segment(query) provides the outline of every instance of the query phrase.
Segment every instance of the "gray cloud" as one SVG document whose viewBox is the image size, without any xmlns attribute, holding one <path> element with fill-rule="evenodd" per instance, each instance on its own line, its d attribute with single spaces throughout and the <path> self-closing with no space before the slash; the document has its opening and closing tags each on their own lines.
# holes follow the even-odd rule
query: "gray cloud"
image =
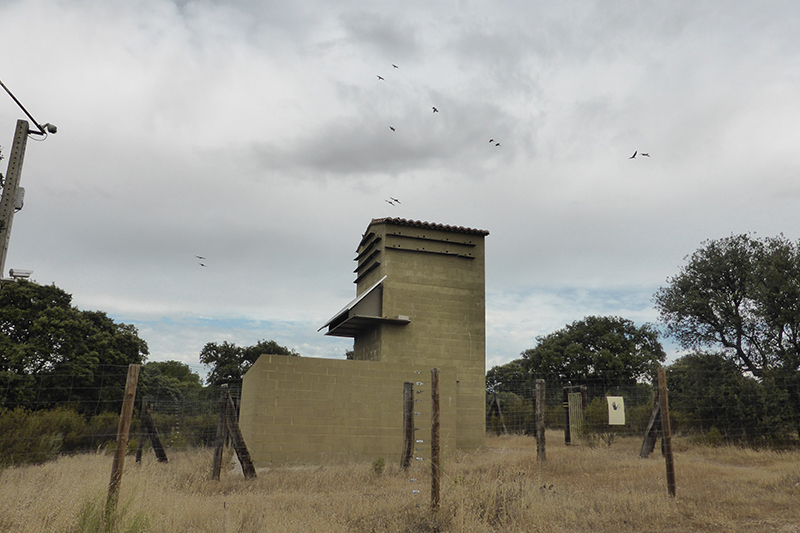
<svg viewBox="0 0 800 533">
<path fill-rule="evenodd" d="M 395 216 L 487 229 L 487 353 L 491 365 L 515 357 L 542 335 L 589 314 L 617 314 L 640 322 L 654 320 L 650 295 L 703 240 L 746 231 L 800 238 L 794 207 L 797 197 L 800 68 L 796 60 L 800 43 L 794 24 L 800 8 L 785 2 L 750 4 L 644 3 L 462 2 L 457 9 L 438 3 L 285 3 L 146 0 L 142 2 L 7 2 L 0 6 L 0 43 L 9 51 L 1 78 L 40 121 L 58 124 L 59 132 L 41 143 L 29 142 L 23 175 L 27 206 L 16 216 L 7 265 L 33 269 L 37 280 L 65 287 L 83 308 L 108 310 L 118 320 L 138 324 L 155 357 L 191 361 L 205 342 L 224 340 L 245 344 L 269 337 L 311 356 L 333 353 L 341 347 L 315 330 L 353 295 L 353 251 L 372 217 Z M 8 150 L 19 109 L 8 99 L 0 107 L 0 144 Z M 650 152 L 651 158 L 628 159 L 634 150 Z M 399 207 L 383 202 L 388 195 L 403 199 Z M 194 254 L 208 256 L 207 267 L 197 265 Z"/>
</svg>

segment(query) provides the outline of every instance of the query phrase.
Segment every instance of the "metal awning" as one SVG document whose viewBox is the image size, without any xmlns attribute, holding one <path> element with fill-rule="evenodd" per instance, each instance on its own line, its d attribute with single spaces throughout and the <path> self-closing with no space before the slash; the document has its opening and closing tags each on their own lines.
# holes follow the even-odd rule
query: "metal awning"
<svg viewBox="0 0 800 533">
<path fill-rule="evenodd" d="M 354 315 L 346 318 L 340 323 L 330 325 L 328 331 L 324 335 L 343 337 L 355 337 L 360 333 L 373 327 L 378 324 L 383 323 L 402 325 L 410 324 L 410 318 L 401 316 L 395 317 L 364 316 Z"/>
<path fill-rule="evenodd" d="M 410 318 L 406 316 L 390 317 L 382 316 L 382 284 L 387 276 L 385 276 L 376 283 L 346 305 L 321 327 L 318 331 L 328 327 L 326 335 L 344 337 L 356 337 L 359 333 L 371 328 L 380 323 L 386 323 L 403 325 L 410 323 Z"/>
</svg>

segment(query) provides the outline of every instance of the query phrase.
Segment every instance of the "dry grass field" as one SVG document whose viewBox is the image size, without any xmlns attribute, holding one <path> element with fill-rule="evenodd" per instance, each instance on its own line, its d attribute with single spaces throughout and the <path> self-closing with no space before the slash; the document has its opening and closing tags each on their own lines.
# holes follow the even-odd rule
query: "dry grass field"
<svg viewBox="0 0 800 533">
<path fill-rule="evenodd" d="M 262 469 L 255 480 L 247 481 L 234 469 L 224 472 L 221 481 L 210 481 L 211 451 L 172 452 L 169 464 L 158 464 L 152 454 L 139 466 L 128 456 L 122 486 L 121 502 L 129 504 L 120 532 L 138 515 L 152 532 L 420 532 L 698 532 L 800 532 L 800 452 L 756 451 L 730 447 L 705 447 L 674 439 L 677 491 L 675 499 L 667 494 L 664 460 L 657 451 L 647 460 L 637 457 L 641 439 L 619 439 L 610 447 L 564 446 L 560 432 L 549 433 L 546 463 L 537 463 L 534 439 L 526 437 L 488 437 L 484 450 L 445 458 L 440 510 L 431 512 L 429 472 L 408 472 L 388 463 L 380 474 L 373 464 L 356 464 Z M 64 457 L 48 464 L 7 469 L 0 472 L 0 532 L 79 532 L 77 525 L 82 506 L 96 498 L 101 504 L 105 501 L 112 460 L 109 454 Z M 414 474 L 421 478 L 415 484 L 409 481 Z"/>
</svg>

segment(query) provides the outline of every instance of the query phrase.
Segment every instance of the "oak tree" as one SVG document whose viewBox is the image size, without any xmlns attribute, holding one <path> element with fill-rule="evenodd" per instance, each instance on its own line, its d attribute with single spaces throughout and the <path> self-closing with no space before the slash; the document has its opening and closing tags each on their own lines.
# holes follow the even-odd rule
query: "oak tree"
<svg viewBox="0 0 800 533">
<path fill-rule="evenodd" d="M 536 379 L 544 379 L 550 386 L 569 385 L 588 385 L 590 393 L 622 386 L 635 386 L 637 382 L 650 379 L 655 373 L 657 366 L 665 360 L 666 355 L 658 338 L 658 332 L 653 326 L 646 324 L 637 327 L 631 320 L 610 316 L 588 316 L 548 335 L 537 337 L 538 344 L 533 348 L 524 351 L 521 358 L 492 369 L 487 373 L 487 388 L 490 392 L 505 391 L 529 396 Z"/>
<path fill-rule="evenodd" d="M 206 383 L 211 386 L 218 386 L 224 384 L 240 387 L 244 375 L 260 356 L 264 354 L 299 356 L 300 354 L 289 348 L 279 345 L 274 341 L 261 340 L 254 345 L 246 347 L 241 347 L 226 341 L 221 343 L 211 342 L 207 343 L 200 352 L 200 362 L 211 369 L 206 378 Z"/>
</svg>

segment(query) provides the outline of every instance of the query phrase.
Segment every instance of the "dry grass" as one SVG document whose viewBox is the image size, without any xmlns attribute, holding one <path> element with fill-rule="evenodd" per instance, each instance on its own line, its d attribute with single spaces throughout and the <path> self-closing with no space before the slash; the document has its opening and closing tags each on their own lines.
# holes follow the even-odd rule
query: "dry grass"
<svg viewBox="0 0 800 533">
<path fill-rule="evenodd" d="M 138 466 L 128 457 L 122 485 L 122 501 L 131 501 L 130 512 L 146 514 L 153 532 L 419 532 L 654 532 L 800 532 L 800 454 L 695 446 L 675 439 L 677 498 L 667 496 L 664 459 L 657 452 L 645 461 L 637 457 L 641 439 L 620 439 L 610 447 L 565 446 L 558 432 L 548 437 L 547 462 L 537 463 L 534 439 L 523 437 L 488 437 L 484 450 L 445 458 L 440 511 L 430 512 L 430 484 L 427 472 L 405 472 L 391 464 L 379 475 L 370 464 L 272 468 L 259 471 L 257 480 L 245 481 L 237 470 L 225 471 L 220 482 L 209 481 L 211 456 L 209 451 L 171 453 L 169 465 L 158 464 L 152 456 Z M 104 501 L 110 474 L 111 456 L 99 454 L 65 457 L 49 464 L 8 469 L 0 472 L 0 531 L 71 531 L 83 504 L 97 495 Z M 416 484 L 408 481 L 414 474 L 421 479 Z"/>
</svg>

